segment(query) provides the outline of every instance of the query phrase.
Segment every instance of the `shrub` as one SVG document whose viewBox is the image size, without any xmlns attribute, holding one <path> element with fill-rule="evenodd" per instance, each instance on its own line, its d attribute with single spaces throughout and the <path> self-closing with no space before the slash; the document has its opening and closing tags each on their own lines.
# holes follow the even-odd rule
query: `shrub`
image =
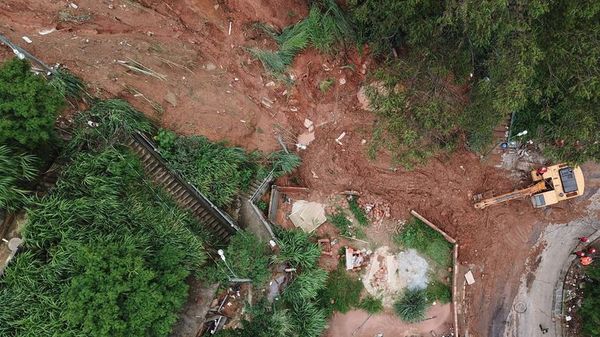
<svg viewBox="0 0 600 337">
<path fill-rule="evenodd" d="M 420 290 L 407 290 L 404 294 L 399 300 L 394 303 L 394 308 L 398 316 L 403 320 L 411 323 L 420 321 L 424 319 L 425 313 L 429 305 L 425 292 L 426 291 Z"/>
<path fill-rule="evenodd" d="M 178 172 L 209 199 L 218 206 L 230 205 L 239 192 L 247 189 L 254 180 L 263 178 L 267 175 L 265 168 L 261 163 L 261 156 L 258 152 L 248 153 L 242 148 L 228 146 L 223 142 L 212 142 L 203 136 L 177 137 L 172 141 L 173 132 L 163 131 L 157 137 L 160 152 L 171 168 Z"/>
<path fill-rule="evenodd" d="M 57 115 L 64 105 L 64 101 L 59 92 L 45 81 L 41 76 L 34 75 L 31 71 L 29 63 L 15 58 L 4 63 L 0 68 L 0 143 L 8 144 L 30 150 L 34 150 L 48 142 L 54 137 L 54 126 Z"/>
<path fill-rule="evenodd" d="M 268 157 L 274 170 L 275 177 L 277 177 L 292 173 L 294 169 L 300 166 L 301 160 L 299 156 L 295 154 L 286 152 L 282 150 L 283 151 L 272 152 Z"/>
<path fill-rule="evenodd" d="M 24 183 L 32 181 L 37 175 L 37 171 L 35 167 L 36 161 L 35 157 L 31 155 L 19 154 L 15 153 L 5 145 L 0 145 L 0 172 L 3 172 L 0 176 L 0 209 L 4 209 L 10 211 L 14 211 L 26 204 L 28 193 L 24 187 Z"/>
<path fill-rule="evenodd" d="M 237 277 L 242 278 L 249 278 L 255 286 L 259 287 L 266 283 L 271 275 L 269 267 L 270 257 L 270 252 L 265 242 L 263 242 L 254 235 L 247 232 L 237 232 L 231 239 L 225 251 L 227 262 Z M 205 268 L 200 273 L 201 277 L 210 282 L 221 282 L 228 285 L 231 272 L 222 263 L 219 257 L 215 257 L 216 261 L 214 265 Z"/>
<path fill-rule="evenodd" d="M 279 262 L 288 263 L 294 267 L 299 267 L 305 269 L 310 269 L 315 267 L 321 254 L 321 249 L 317 244 L 310 241 L 311 236 L 299 229 L 295 229 L 291 230 L 278 230 L 276 234 L 278 238 L 277 240 L 280 250 L 275 259 Z"/>
<path fill-rule="evenodd" d="M 332 215 L 328 216 L 328 221 L 334 225 L 339 230 L 341 234 L 348 237 L 352 237 L 354 234 L 352 226 L 352 222 L 348 219 L 344 211 L 339 209 Z"/>
<path fill-rule="evenodd" d="M 292 306 L 292 319 L 297 336 L 310 337 L 320 337 L 326 325 L 326 317 L 324 312 L 312 302 L 303 301 L 298 303 L 294 303 Z"/>
<path fill-rule="evenodd" d="M 350 210 L 360 225 L 364 226 L 368 226 L 369 225 L 369 221 L 367 216 L 364 210 L 359 205 L 356 197 L 351 197 L 348 201 L 350 209 Z"/>
<path fill-rule="evenodd" d="M 436 280 L 430 282 L 427 286 L 426 291 L 426 295 L 429 302 L 437 301 L 443 304 L 448 303 L 452 300 L 451 287 L 443 282 Z"/>
<path fill-rule="evenodd" d="M 78 154 L 64 171 L 52 193 L 36 201 L 28 210 L 28 218 L 22 233 L 26 242 L 22 251 L 7 268 L 5 276 L 0 279 L 0 303 L 14 303 L 10 306 L 0 306 L 0 336 L 78 335 L 103 336 L 125 335 L 130 336 L 167 336 L 187 295 L 186 278 L 204 264 L 205 256 L 202 241 L 190 229 L 197 226 L 191 216 L 177 208 L 174 201 L 159 193 L 146 181 L 138 159 L 121 146 L 94 153 Z"/>
<path fill-rule="evenodd" d="M 406 248 L 412 248 L 423 254 L 436 263 L 440 268 L 449 268 L 452 264 L 452 244 L 446 241 L 442 235 L 425 224 L 421 221 L 413 217 L 405 226 L 400 233 L 394 236 L 394 242 L 399 245 Z"/>
<path fill-rule="evenodd" d="M 360 302 L 359 307 L 360 309 L 364 310 L 370 314 L 375 314 L 380 312 L 383 310 L 383 306 L 382 302 L 380 298 L 376 298 L 371 296 L 367 296 Z"/>
<path fill-rule="evenodd" d="M 293 303 L 307 300 L 311 300 L 317 297 L 319 291 L 325 287 L 325 283 L 327 279 L 327 273 L 325 270 L 317 268 L 312 270 L 301 272 L 297 277 L 285 290 L 283 295 L 286 301 Z"/>
<path fill-rule="evenodd" d="M 113 146 L 125 142 L 131 134 L 137 131 L 144 132 L 150 132 L 151 126 L 143 114 L 132 107 L 128 102 L 118 99 L 110 99 L 95 102 L 92 107 L 76 116 L 74 121 L 75 127 L 72 138 L 69 144 L 69 153 L 72 154 L 80 150 L 100 151 L 108 146 Z"/>
<path fill-rule="evenodd" d="M 580 311 L 581 318 L 583 322 L 582 329 L 582 335 L 591 336 L 600 336 L 600 313 L 597 308 L 600 304 L 600 265 L 596 262 L 588 267 L 586 271 L 585 271 L 591 282 L 591 284 L 587 284 L 584 290 L 583 301 Z"/>
<path fill-rule="evenodd" d="M 344 267 L 340 266 L 329 274 L 325 287 L 319 295 L 319 301 L 329 317 L 334 311 L 344 313 L 355 307 L 359 307 L 360 301 L 360 295 L 364 287 L 361 281 L 354 276 L 349 274 L 345 271 Z"/>
</svg>

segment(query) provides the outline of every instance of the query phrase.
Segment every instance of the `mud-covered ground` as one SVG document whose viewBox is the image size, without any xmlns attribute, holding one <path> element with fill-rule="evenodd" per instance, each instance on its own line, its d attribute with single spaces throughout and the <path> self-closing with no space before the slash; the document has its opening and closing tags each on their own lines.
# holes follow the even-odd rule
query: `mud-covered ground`
<svg viewBox="0 0 600 337">
<path fill-rule="evenodd" d="M 523 184 L 510 178 L 509 172 L 481 162 L 479 156 L 461 149 L 452 155 L 434 158 L 426 165 L 412 171 L 392 170 L 388 154 L 382 152 L 374 162 L 367 158 L 366 151 L 376 116 L 360 108 L 356 95 L 373 65 L 368 56 L 351 51 L 334 55 L 321 55 L 310 49 L 298 56 L 290 70 L 296 80 L 293 86 L 282 84 L 265 73 L 261 64 L 246 52 L 246 47 L 270 47 L 273 43 L 252 26 L 256 22 L 265 22 L 280 27 L 299 21 L 307 12 L 307 1 L 295 0 L 246 0 L 140 0 L 136 1 L 84 0 L 77 1 L 5 0 L 0 3 L 0 31 L 49 64 L 62 63 L 89 83 L 92 93 L 105 97 L 123 97 L 164 126 L 185 134 L 201 134 L 248 148 L 270 151 L 278 147 L 275 134 L 282 134 L 286 142 L 304 131 L 303 122 L 306 117 L 314 121 L 316 138 L 302 154 L 303 163 L 298 176 L 311 191 L 310 198 L 323 200 L 343 190 L 359 190 L 363 196 L 387 204 L 392 219 L 406 219 L 411 209 L 415 209 L 458 240 L 460 263 L 474 266 L 476 283 L 467 289 L 466 301 L 469 336 L 491 337 L 504 324 L 530 249 L 548 222 L 566 222 L 579 216 L 586 202 L 584 198 L 544 210 L 533 210 L 527 201 L 520 201 L 482 211 L 474 210 L 471 195 L 489 190 L 508 191 Z M 118 60 L 138 62 L 165 77 L 161 79 L 132 72 L 119 64 Z M 318 84 L 326 78 L 335 78 L 335 85 L 324 94 Z M 386 226 L 380 226 L 379 237 L 389 236 Z M 347 132 L 340 145 L 334 141 L 343 132 Z M 44 36 L 39 32 L 50 29 L 57 29 Z M 5 58 L 11 54 L 4 49 L 0 55 Z M 22 40 L 27 35 L 33 42 L 29 44 Z"/>
</svg>

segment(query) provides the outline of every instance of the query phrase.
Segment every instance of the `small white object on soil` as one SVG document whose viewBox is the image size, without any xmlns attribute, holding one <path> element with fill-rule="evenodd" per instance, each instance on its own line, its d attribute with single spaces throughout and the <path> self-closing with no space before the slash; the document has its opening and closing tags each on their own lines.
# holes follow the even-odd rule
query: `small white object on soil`
<svg viewBox="0 0 600 337">
<path fill-rule="evenodd" d="M 22 39 L 26 42 L 30 44 L 31 42 L 32 44 L 32 41 L 29 37 L 25 36 L 23 36 Z"/>
<path fill-rule="evenodd" d="M 465 273 L 465 278 L 468 285 L 471 285 L 475 283 L 475 281 L 474 277 L 472 273 L 472 271 L 467 271 L 469 272 Z"/>
</svg>

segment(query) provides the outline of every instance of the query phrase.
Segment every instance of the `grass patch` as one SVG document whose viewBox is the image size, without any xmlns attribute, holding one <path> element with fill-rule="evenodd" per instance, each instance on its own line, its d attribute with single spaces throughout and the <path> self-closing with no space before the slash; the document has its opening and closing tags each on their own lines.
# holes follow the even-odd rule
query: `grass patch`
<svg viewBox="0 0 600 337">
<path fill-rule="evenodd" d="M 338 207 L 336 213 L 328 216 L 328 221 L 334 225 L 334 226 L 340 230 L 341 235 L 348 237 L 364 238 L 365 235 L 361 228 L 354 226 L 351 220 L 349 220 L 345 211 Z"/>
<path fill-rule="evenodd" d="M 450 302 L 452 297 L 451 290 L 450 286 L 440 281 L 436 280 L 429 283 L 426 289 L 426 296 L 429 302 L 433 303 L 432 302 L 436 301 L 442 303 L 440 304 L 445 304 Z"/>
<path fill-rule="evenodd" d="M 335 311 L 344 313 L 355 307 L 359 307 L 360 303 L 360 295 L 363 289 L 363 285 L 361 281 L 354 276 L 347 273 L 343 267 L 339 266 L 336 270 L 332 271 L 329 275 L 324 289 L 320 293 L 318 297 L 328 316 L 330 316 Z"/>
<path fill-rule="evenodd" d="M 411 323 L 420 321 L 424 319 L 425 313 L 429 306 L 429 305 L 426 293 L 424 290 L 407 290 L 404 294 L 399 300 L 394 303 L 394 308 L 397 315 L 403 320 Z"/>
<path fill-rule="evenodd" d="M 331 78 L 327 78 L 319 83 L 319 87 L 320 91 L 324 93 L 328 91 L 333 85 L 334 84 L 334 80 Z"/>
<path fill-rule="evenodd" d="M 369 221 L 367 216 L 364 210 L 359 205 L 356 197 L 351 197 L 348 201 L 350 209 L 350 210 L 360 225 L 364 226 L 368 226 L 369 225 Z"/>
<path fill-rule="evenodd" d="M 413 217 L 405 226 L 402 231 L 393 238 L 395 243 L 401 247 L 414 249 L 423 254 L 436 263 L 441 268 L 447 268 L 452 266 L 452 244 L 446 241 L 442 235 L 425 224 L 421 221 Z"/>
<path fill-rule="evenodd" d="M 382 302 L 380 298 L 376 298 L 372 296 L 367 296 L 360 302 L 359 307 L 359 308 L 364 310 L 370 314 L 375 314 L 380 312 L 383 310 L 383 306 Z"/>
</svg>

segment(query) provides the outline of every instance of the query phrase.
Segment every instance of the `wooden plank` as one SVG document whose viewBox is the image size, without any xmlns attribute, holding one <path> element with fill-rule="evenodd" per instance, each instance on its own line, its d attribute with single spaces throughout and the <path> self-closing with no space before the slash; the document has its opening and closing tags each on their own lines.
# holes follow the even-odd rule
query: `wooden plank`
<svg viewBox="0 0 600 337">
<path fill-rule="evenodd" d="M 310 191 L 309 188 L 304 187 L 300 187 L 282 186 L 277 186 L 277 190 L 282 193 L 305 193 Z"/>
</svg>

